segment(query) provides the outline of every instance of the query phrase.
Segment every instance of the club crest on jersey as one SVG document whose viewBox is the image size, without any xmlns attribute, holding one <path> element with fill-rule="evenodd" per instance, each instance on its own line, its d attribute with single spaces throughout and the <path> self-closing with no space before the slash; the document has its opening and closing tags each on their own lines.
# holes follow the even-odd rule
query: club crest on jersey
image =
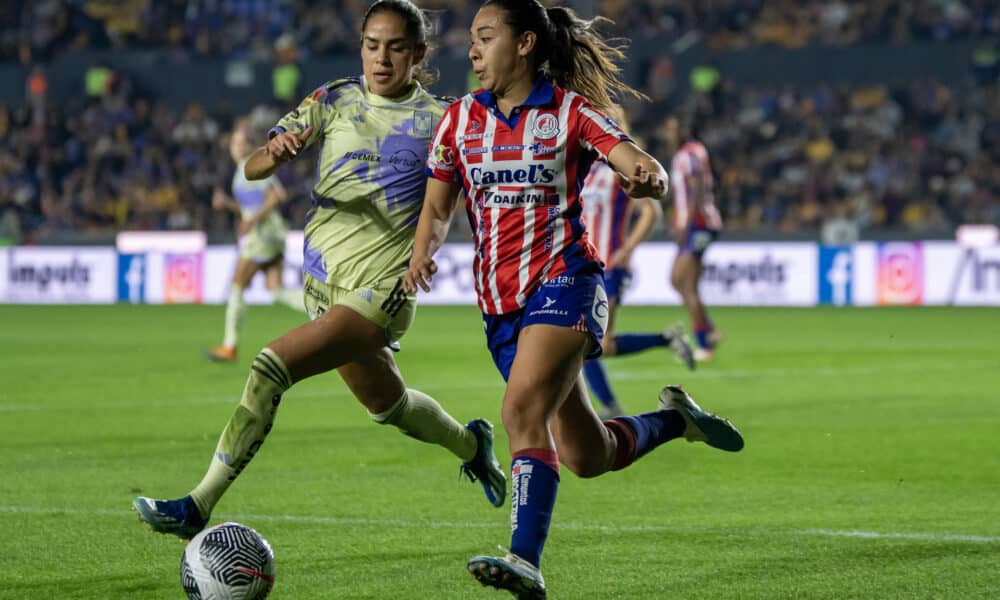
<svg viewBox="0 0 1000 600">
<path fill-rule="evenodd" d="M 453 165 L 452 149 L 445 145 L 438 145 L 434 151 L 434 161 L 438 166 L 447 167 Z"/>
<path fill-rule="evenodd" d="M 546 140 L 555 138 L 559 133 L 559 122 L 556 116 L 548 113 L 544 113 L 537 116 L 532 126 L 532 133 L 535 138 Z"/>
<path fill-rule="evenodd" d="M 422 137 L 430 137 L 432 129 L 433 117 L 431 113 L 426 111 L 415 111 L 414 114 L 413 127 L 414 135 Z"/>
</svg>

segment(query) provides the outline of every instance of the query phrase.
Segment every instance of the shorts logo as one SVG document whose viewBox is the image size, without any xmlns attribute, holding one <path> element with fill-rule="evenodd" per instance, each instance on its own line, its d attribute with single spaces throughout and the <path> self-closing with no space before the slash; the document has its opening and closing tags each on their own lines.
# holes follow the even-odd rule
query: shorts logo
<svg viewBox="0 0 1000 600">
<path fill-rule="evenodd" d="M 592 308 L 592 316 L 597 322 L 603 332 L 607 328 L 609 313 L 609 305 L 606 293 L 603 285 L 598 285 L 594 291 L 594 302 Z"/>
<path fill-rule="evenodd" d="M 556 300 L 549 297 L 545 297 L 545 303 L 542 309 L 547 308 L 548 308 L 554 304 L 555 304 Z"/>
<path fill-rule="evenodd" d="M 557 116 L 546 113 L 537 116 L 532 126 L 532 132 L 535 138 L 546 140 L 555 138 L 559 133 L 559 122 Z"/>
<path fill-rule="evenodd" d="M 402 288 L 402 280 L 400 277 L 397 281 L 393 289 L 380 307 L 388 315 L 393 318 L 397 316 L 408 300 L 406 293 Z"/>
<path fill-rule="evenodd" d="M 307 284 L 305 288 L 304 293 L 314 299 L 322 305 L 329 305 L 329 297 L 325 294 L 311 285 L 312 284 Z"/>
<path fill-rule="evenodd" d="M 433 120 L 432 113 L 425 111 L 415 111 L 414 113 L 413 130 L 415 135 L 419 137 L 429 137 L 431 134 Z"/>
</svg>

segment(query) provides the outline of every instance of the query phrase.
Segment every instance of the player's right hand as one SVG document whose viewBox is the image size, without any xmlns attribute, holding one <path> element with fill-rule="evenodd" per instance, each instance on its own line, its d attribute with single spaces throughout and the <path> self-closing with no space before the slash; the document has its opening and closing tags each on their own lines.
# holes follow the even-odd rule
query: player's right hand
<svg viewBox="0 0 1000 600">
<path fill-rule="evenodd" d="M 418 256 L 414 255 L 411 259 L 407 270 L 403 276 L 403 289 L 406 293 L 410 294 L 417 293 L 418 287 L 425 292 L 431 291 L 429 285 L 434 275 L 437 271 L 437 266 L 433 259 L 427 256 Z"/>
<path fill-rule="evenodd" d="M 313 131 L 312 127 L 308 127 L 300 132 L 285 132 L 277 134 L 268 141 L 266 147 L 268 154 L 274 158 L 276 162 L 282 163 L 290 160 L 296 156 L 305 146 Z"/>
</svg>

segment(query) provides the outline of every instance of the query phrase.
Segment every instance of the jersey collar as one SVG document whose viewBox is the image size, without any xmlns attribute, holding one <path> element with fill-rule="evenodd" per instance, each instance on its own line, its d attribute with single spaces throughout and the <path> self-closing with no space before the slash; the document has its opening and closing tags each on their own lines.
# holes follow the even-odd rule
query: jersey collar
<svg viewBox="0 0 1000 600">
<path fill-rule="evenodd" d="M 483 89 L 474 94 L 476 101 L 485 106 L 496 117 L 512 128 L 516 127 L 521 114 L 531 107 L 539 107 L 547 105 L 552 102 L 555 96 L 554 86 L 543 74 L 539 73 L 529 95 L 522 104 L 514 108 L 509 118 L 502 114 L 497 104 L 496 96 L 490 91 Z"/>
</svg>

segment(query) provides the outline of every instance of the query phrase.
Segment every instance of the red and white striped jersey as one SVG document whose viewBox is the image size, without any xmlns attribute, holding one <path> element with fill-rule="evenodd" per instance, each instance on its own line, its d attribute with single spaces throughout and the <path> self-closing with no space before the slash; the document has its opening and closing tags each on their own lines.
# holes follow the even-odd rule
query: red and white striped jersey
<svg viewBox="0 0 1000 600">
<path fill-rule="evenodd" d="M 585 180 L 581 194 L 584 208 L 584 220 L 589 239 L 597 249 L 598 255 L 605 265 L 610 265 L 612 256 L 623 244 L 632 206 L 632 200 L 617 183 L 616 174 L 613 168 L 603 162 L 597 161 L 593 165 Z"/>
<path fill-rule="evenodd" d="M 684 144 L 673 156 L 670 175 L 674 196 L 674 224 L 678 227 L 687 225 L 702 229 L 722 230 L 722 218 L 715 205 L 712 174 L 707 150 L 702 143 L 693 140 Z"/>
<path fill-rule="evenodd" d="M 427 175 L 443 181 L 461 183 L 466 195 L 466 207 L 475 242 L 474 276 L 481 310 L 487 314 L 504 314 L 524 308 L 530 295 L 544 282 L 599 258 L 585 235 L 580 189 L 594 159 L 605 157 L 617 143 L 629 139 L 612 120 L 590 106 L 583 97 L 539 77 L 529 97 L 507 117 L 498 110 L 494 94 L 483 90 L 467 95 L 449 106 L 438 126 L 428 156 Z"/>
</svg>

